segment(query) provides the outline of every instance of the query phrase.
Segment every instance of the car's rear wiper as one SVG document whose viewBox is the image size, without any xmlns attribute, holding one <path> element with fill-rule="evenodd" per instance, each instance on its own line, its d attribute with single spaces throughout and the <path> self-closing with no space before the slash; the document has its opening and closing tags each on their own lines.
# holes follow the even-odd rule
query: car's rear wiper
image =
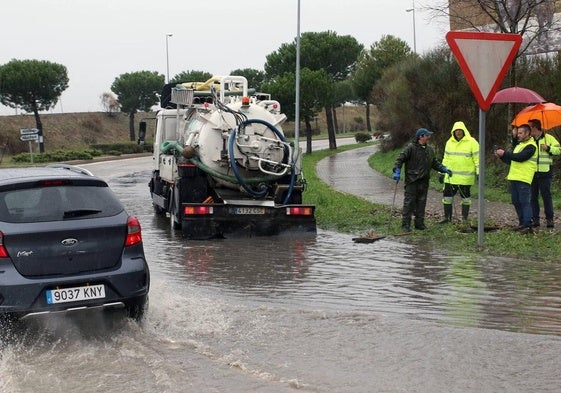
<svg viewBox="0 0 561 393">
<path fill-rule="evenodd" d="M 96 214 L 101 212 L 101 210 L 91 209 L 77 209 L 75 210 L 65 211 L 63 217 L 64 218 L 71 218 L 89 215 Z"/>
</svg>

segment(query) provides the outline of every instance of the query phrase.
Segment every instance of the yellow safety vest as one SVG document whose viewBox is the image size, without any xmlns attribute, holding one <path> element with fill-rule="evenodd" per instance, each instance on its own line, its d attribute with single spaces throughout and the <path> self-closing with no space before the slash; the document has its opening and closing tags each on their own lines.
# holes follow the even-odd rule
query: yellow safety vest
<svg viewBox="0 0 561 393">
<path fill-rule="evenodd" d="M 536 142 L 539 152 L 537 164 L 537 172 L 548 172 L 553 162 L 553 156 L 561 155 L 561 147 L 559 143 L 556 138 L 549 134 L 543 132 L 542 136 Z M 540 145 L 544 143 L 549 146 L 549 151 L 543 150 Z"/>
<path fill-rule="evenodd" d="M 535 173 L 537 169 L 537 163 L 538 151 L 536 143 L 534 139 L 531 136 L 527 141 L 521 142 L 517 144 L 512 153 L 517 153 L 523 150 L 526 146 L 530 145 L 534 145 L 536 148 L 534 153 L 532 157 L 525 161 L 521 162 L 512 160 L 510 163 L 510 168 L 507 176 L 507 180 L 515 181 L 519 181 L 531 184 Z"/>
</svg>

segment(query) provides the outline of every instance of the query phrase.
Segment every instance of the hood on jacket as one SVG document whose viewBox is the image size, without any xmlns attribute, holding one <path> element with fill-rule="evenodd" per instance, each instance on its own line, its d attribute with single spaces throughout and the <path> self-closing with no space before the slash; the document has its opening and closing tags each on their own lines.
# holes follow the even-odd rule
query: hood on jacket
<svg viewBox="0 0 561 393">
<path fill-rule="evenodd" d="M 454 138 L 454 131 L 458 129 L 461 129 L 464 133 L 464 138 L 468 138 L 467 139 L 471 138 L 471 134 L 470 133 L 463 121 L 456 121 L 453 126 L 450 132 L 452 138 L 453 136 Z"/>
</svg>

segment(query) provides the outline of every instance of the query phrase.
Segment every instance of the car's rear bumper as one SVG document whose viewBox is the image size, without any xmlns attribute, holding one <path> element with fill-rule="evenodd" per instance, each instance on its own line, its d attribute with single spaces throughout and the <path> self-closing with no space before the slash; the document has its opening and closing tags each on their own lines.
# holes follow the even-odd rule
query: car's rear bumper
<svg viewBox="0 0 561 393">
<path fill-rule="evenodd" d="M 0 314 L 10 314 L 21 318 L 29 314 L 50 313 L 94 307 L 120 307 L 120 305 L 146 297 L 149 290 L 150 276 L 146 260 L 140 257 L 132 259 L 125 259 L 117 268 L 96 273 L 57 277 L 40 277 L 28 278 L 21 276 L 9 259 L 0 259 Z M 101 298 L 52 304 L 47 303 L 46 291 L 51 289 L 81 287 L 100 284 L 104 285 L 105 297 Z"/>
</svg>

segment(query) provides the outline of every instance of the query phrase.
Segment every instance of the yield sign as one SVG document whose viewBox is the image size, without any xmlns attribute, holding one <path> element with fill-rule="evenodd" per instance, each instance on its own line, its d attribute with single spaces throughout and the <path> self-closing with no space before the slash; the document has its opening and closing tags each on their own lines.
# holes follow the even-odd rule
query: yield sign
<svg viewBox="0 0 561 393">
<path fill-rule="evenodd" d="M 446 39 L 460 67 L 464 74 L 481 110 L 486 111 L 490 108 L 491 102 L 507 71 L 515 57 L 522 42 L 522 37 L 517 34 L 451 31 L 446 34 Z"/>
</svg>

